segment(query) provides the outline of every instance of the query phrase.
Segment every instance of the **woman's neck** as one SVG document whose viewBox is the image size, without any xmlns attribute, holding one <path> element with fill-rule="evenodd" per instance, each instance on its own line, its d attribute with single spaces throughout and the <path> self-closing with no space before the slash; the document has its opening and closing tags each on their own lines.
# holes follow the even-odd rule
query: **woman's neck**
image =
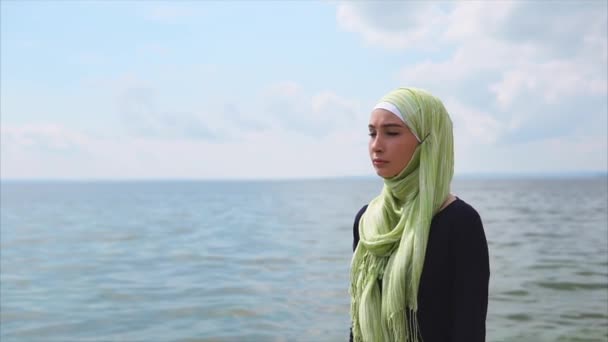
<svg viewBox="0 0 608 342">
<path fill-rule="evenodd" d="M 441 211 L 446 208 L 446 207 L 457 199 L 457 197 L 450 193 L 440 208 L 439 211 Z"/>
</svg>

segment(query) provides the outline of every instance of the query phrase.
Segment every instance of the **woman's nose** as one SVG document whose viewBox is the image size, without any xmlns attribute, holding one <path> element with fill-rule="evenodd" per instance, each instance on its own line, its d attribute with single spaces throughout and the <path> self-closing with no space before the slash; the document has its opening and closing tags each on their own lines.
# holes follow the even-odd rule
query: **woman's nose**
<svg viewBox="0 0 608 342">
<path fill-rule="evenodd" d="M 378 134 L 373 138 L 372 143 L 372 151 L 376 152 L 380 152 L 383 151 L 383 142 L 381 138 L 380 139 L 380 134 Z"/>
</svg>

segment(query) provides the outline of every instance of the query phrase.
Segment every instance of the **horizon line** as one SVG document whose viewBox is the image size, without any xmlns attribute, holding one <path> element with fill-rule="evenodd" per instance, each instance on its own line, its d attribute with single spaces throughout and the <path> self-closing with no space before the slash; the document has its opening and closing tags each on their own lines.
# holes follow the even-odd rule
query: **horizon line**
<svg viewBox="0 0 608 342">
<path fill-rule="evenodd" d="M 126 177 L 120 178 L 85 178 L 87 177 L 61 178 L 26 177 L 22 178 L 0 178 L 0 182 L 107 182 L 188 182 L 192 181 L 209 182 L 228 182 L 232 181 L 236 182 L 251 181 L 296 181 L 319 180 L 337 180 L 360 179 L 379 179 L 379 176 L 372 174 L 366 175 L 324 176 L 281 177 L 275 177 L 241 178 L 237 177 L 217 178 L 206 178 L 150 177 L 130 178 Z M 608 170 L 603 171 L 583 171 L 561 172 L 466 172 L 454 174 L 454 179 L 470 179 L 474 178 L 481 179 L 519 179 L 542 178 L 583 178 L 608 177 Z"/>
</svg>

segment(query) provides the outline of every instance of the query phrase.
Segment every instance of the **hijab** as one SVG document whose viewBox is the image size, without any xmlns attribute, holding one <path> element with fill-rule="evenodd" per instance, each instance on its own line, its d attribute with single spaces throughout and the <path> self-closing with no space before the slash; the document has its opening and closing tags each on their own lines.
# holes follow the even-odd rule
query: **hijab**
<svg viewBox="0 0 608 342">
<path fill-rule="evenodd" d="M 377 342 L 420 341 L 416 315 L 418 308 L 417 297 L 431 221 L 449 195 L 450 185 L 453 176 L 454 162 L 452 122 L 442 102 L 426 91 L 414 88 L 399 88 L 384 96 L 376 107 L 389 110 L 402 119 L 416 137 L 419 143 L 410 161 L 400 173 L 393 177 L 385 179 L 381 193 L 370 202 L 359 223 L 359 242 L 351 260 L 351 283 L 350 287 L 352 328 L 354 341 Z"/>
</svg>

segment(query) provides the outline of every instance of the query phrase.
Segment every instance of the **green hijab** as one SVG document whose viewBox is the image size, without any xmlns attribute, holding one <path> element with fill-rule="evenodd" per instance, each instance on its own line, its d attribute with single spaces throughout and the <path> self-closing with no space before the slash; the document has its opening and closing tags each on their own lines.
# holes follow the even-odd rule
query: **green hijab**
<svg viewBox="0 0 608 342">
<path fill-rule="evenodd" d="M 431 221 L 449 195 L 454 165 L 452 121 L 441 101 L 426 91 L 413 88 L 399 88 L 384 96 L 380 101 L 390 103 L 396 107 L 412 132 L 422 139 L 407 166 L 396 176 L 384 179 L 384 185 L 380 194 L 370 202 L 359 223 L 359 243 L 353 255 L 351 265 L 351 284 L 350 288 L 352 329 L 354 341 L 377 342 L 420 341 L 416 315 L 418 308 L 417 297 Z"/>
</svg>

